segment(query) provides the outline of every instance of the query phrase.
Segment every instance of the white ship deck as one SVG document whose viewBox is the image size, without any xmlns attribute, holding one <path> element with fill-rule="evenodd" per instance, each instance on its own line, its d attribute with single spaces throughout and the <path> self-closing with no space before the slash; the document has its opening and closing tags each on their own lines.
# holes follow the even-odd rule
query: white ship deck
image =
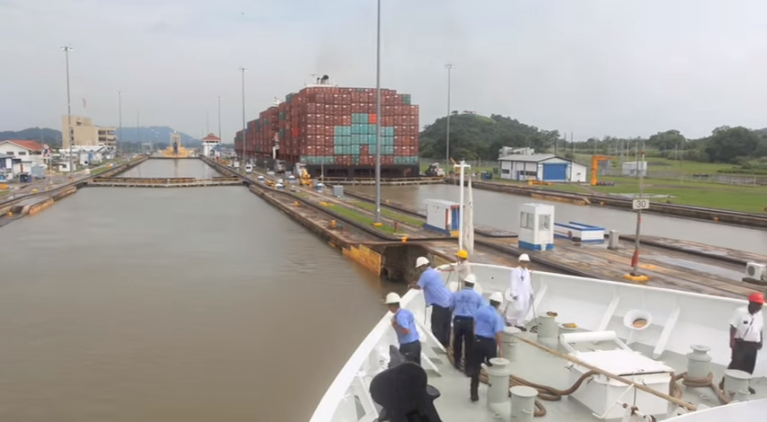
<svg viewBox="0 0 767 422">
<path fill-rule="evenodd" d="M 487 406 L 487 384 L 480 383 L 480 401 L 472 403 L 469 398 L 469 378 L 455 369 L 441 350 L 437 355 L 439 360 L 433 360 L 442 375 L 438 375 L 433 371 L 427 371 L 429 378 L 429 384 L 437 388 L 442 395 L 435 403 L 443 422 L 496 422 L 500 420 L 510 420 L 510 404 L 500 408 L 500 414 L 490 411 Z M 518 343 L 516 361 L 511 363 L 512 374 L 528 381 L 562 390 L 568 389 L 571 385 L 566 361 L 527 344 Z M 541 421 L 593 422 L 599 419 L 588 408 L 573 398 L 564 397 L 559 401 L 549 401 L 539 400 L 546 410 L 546 415 L 534 419 Z M 679 382 L 683 395 L 682 400 L 698 405 L 713 407 L 722 405 L 711 388 L 694 388 L 686 387 Z M 679 374 L 686 371 L 687 357 L 668 351 L 662 356 L 662 362 L 671 367 Z M 751 380 L 751 385 L 757 394 L 748 397 L 748 401 L 767 398 L 767 379 L 760 378 Z M 635 343 L 631 348 L 652 359 L 652 348 Z M 718 365 L 711 365 L 716 385 L 721 380 L 725 367 Z M 534 340 L 536 334 L 524 333 L 525 337 Z M 624 400 L 631 404 L 631 392 Z M 566 352 L 560 346 L 559 351 Z M 580 346 L 577 350 L 586 350 Z"/>
<path fill-rule="evenodd" d="M 535 299 L 526 326 L 536 325 L 535 315 L 556 311 L 558 324 L 573 322 L 580 327 L 577 331 L 559 328 L 560 334 L 585 333 L 594 336 L 611 332 L 632 350 L 647 358 L 641 363 L 632 352 L 625 350 L 623 356 L 600 355 L 595 362 L 594 356 L 580 356 L 601 369 L 625 377 L 635 374 L 634 381 L 665 394 L 669 393 L 668 373 L 681 374 L 686 372 L 692 345 L 709 346 L 710 368 L 714 383 L 718 385 L 730 358 L 728 343 L 728 323 L 733 311 L 746 301 L 657 288 L 540 272 L 535 272 L 532 277 Z M 398 345 L 388 314 L 374 327 L 337 376 L 321 401 L 310 422 L 375 422 L 379 411 L 369 394 L 370 381 L 388 365 L 389 347 Z M 469 378 L 454 368 L 429 330 L 430 307 L 426 309 L 421 291 L 410 290 L 402 299 L 402 305 L 414 313 L 423 348 L 422 365 L 429 377 L 429 384 L 440 390 L 441 396 L 434 402 L 443 422 L 476 422 L 509 420 L 511 408 L 510 399 L 488 411 L 486 384 L 480 384 L 480 401 L 472 403 L 469 397 Z M 516 359 L 509 365 L 512 375 L 533 383 L 561 390 L 569 389 L 577 378 L 566 359 L 520 341 L 516 347 Z M 582 393 L 605 387 L 605 381 L 594 379 L 584 382 L 575 394 L 580 397 L 565 396 L 559 401 L 538 400 L 545 409 L 545 415 L 534 418 L 539 421 L 583 422 L 601 420 L 591 409 L 598 408 L 603 413 L 630 387 L 617 381 L 609 383 L 612 396 L 596 393 L 602 406 L 587 406 L 581 403 Z M 695 422 L 716 422 L 718 413 L 704 409 L 722 406 L 713 388 L 686 387 L 678 381 L 682 394 L 681 402 L 697 406 Z M 485 296 L 495 291 L 503 291 L 508 283 L 510 268 L 490 265 L 472 264 L 472 271 L 479 281 L 476 289 Z M 755 416 L 753 408 L 767 404 L 767 387 L 767 351 L 760 351 L 754 376 L 749 384 L 757 393 L 742 395 L 741 400 L 758 402 L 741 408 L 744 415 Z M 642 393 L 637 393 L 639 412 L 653 414 L 658 421 L 679 415 L 680 406 L 663 399 L 642 402 Z M 619 348 L 617 343 L 592 340 L 569 344 L 578 353 Z M 565 356 L 569 352 L 554 336 L 543 344 Z M 645 318 L 648 324 L 637 331 L 629 325 L 638 317 Z M 630 391 L 619 399 L 630 406 L 634 403 L 634 392 Z M 538 335 L 529 332 L 519 335 L 522 340 L 536 342 Z M 450 280 L 450 273 L 442 273 L 443 278 L 452 290 L 458 286 Z M 663 367 L 666 375 L 647 374 Z M 608 420 L 620 419 L 614 408 Z M 710 411 L 712 417 L 702 417 Z"/>
</svg>

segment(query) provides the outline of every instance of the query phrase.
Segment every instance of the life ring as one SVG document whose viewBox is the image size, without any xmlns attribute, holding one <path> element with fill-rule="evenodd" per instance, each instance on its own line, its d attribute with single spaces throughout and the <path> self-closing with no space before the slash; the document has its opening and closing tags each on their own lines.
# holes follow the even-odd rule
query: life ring
<svg viewBox="0 0 767 422">
<path fill-rule="evenodd" d="M 572 239 L 573 235 L 571 231 L 568 231 L 567 234 L 568 238 L 571 239 Z"/>
</svg>

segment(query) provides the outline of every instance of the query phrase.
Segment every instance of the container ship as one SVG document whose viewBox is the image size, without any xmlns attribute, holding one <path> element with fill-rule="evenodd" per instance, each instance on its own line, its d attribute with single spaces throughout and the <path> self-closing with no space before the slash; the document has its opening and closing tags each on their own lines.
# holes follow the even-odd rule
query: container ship
<svg viewBox="0 0 767 422">
<path fill-rule="evenodd" d="M 381 178 L 417 177 L 419 173 L 419 162 L 418 158 L 419 110 L 417 105 L 412 104 L 411 96 L 389 89 L 381 89 L 381 117 L 376 114 L 376 89 L 339 87 L 330 83 L 328 75 L 306 84 L 299 92 L 288 94 L 283 101 L 275 100 L 275 104 L 260 113 L 258 118 L 247 123 L 246 130 L 237 132 L 235 139 L 235 150 L 241 158 L 258 166 L 279 171 L 296 168 L 296 164 L 302 164 L 312 177 L 319 177 L 355 179 L 375 177 L 375 164 L 377 148 L 376 130 L 377 124 L 381 123 Z"/>
</svg>

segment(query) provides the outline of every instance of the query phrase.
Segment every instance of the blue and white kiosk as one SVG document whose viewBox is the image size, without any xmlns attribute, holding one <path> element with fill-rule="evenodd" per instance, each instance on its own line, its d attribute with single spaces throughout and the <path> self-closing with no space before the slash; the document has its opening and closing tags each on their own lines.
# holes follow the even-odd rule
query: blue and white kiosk
<svg viewBox="0 0 767 422">
<path fill-rule="evenodd" d="M 439 199 L 428 199 L 424 201 L 426 206 L 426 222 L 422 228 L 441 233 L 450 236 L 458 236 L 460 228 L 460 203 Z"/>
<path fill-rule="evenodd" d="M 554 223 L 554 206 L 536 203 L 528 203 L 520 206 L 520 226 L 518 242 L 520 248 L 537 251 L 550 250 L 554 249 L 554 236 L 555 232 Z"/>
</svg>

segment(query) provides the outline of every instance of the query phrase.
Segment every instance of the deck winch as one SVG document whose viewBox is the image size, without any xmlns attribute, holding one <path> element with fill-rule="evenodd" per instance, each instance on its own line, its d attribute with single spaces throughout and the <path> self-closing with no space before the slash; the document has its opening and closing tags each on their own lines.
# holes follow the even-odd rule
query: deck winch
<svg viewBox="0 0 767 422">
<path fill-rule="evenodd" d="M 659 391 L 667 390 L 673 374 L 673 368 L 644 356 L 630 348 L 620 340 L 614 331 L 570 333 L 560 335 L 563 347 L 568 350 L 570 355 L 584 363 Z M 595 375 L 592 381 L 582 386 L 571 395 L 602 418 L 608 419 L 624 417 L 624 409 L 615 403 L 629 400 L 626 395 L 629 391 L 633 400 L 631 404 L 637 406 L 645 415 L 665 415 L 668 410 L 668 402 L 664 399 L 619 382 L 602 375 Z M 578 351 L 571 345 L 587 342 L 613 342 L 617 347 L 611 350 Z M 571 373 L 570 379 L 574 382 L 590 370 L 577 364 L 570 364 Z"/>
</svg>

